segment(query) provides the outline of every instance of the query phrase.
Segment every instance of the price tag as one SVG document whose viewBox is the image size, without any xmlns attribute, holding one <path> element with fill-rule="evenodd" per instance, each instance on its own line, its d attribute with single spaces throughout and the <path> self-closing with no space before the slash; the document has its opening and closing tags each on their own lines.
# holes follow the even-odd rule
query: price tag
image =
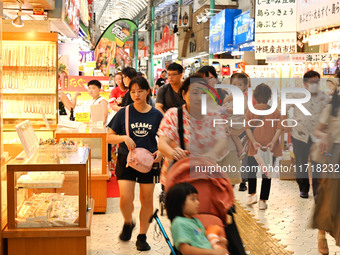
<svg viewBox="0 0 340 255">
<path fill-rule="evenodd" d="M 75 113 L 75 115 L 76 121 L 81 122 L 90 122 L 90 116 L 89 112 L 79 112 Z"/>
</svg>

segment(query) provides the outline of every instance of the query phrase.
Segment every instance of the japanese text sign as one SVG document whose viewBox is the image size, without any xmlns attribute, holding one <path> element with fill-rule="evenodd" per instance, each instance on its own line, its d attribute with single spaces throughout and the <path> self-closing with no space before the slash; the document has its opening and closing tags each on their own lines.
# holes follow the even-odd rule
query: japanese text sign
<svg viewBox="0 0 340 255">
<path fill-rule="evenodd" d="M 265 59 L 267 54 L 275 54 L 292 53 L 296 53 L 296 33 L 256 33 L 255 36 L 255 58 L 258 59 Z"/>
<path fill-rule="evenodd" d="M 297 6 L 296 0 L 256 0 L 255 25 L 255 33 L 268 32 L 295 32 L 296 28 Z"/>
<path fill-rule="evenodd" d="M 299 5 L 298 9 L 299 9 L 297 26 L 299 31 L 309 30 L 309 29 L 329 26 L 338 25 L 340 24 L 340 0 L 299 0 Z"/>
</svg>

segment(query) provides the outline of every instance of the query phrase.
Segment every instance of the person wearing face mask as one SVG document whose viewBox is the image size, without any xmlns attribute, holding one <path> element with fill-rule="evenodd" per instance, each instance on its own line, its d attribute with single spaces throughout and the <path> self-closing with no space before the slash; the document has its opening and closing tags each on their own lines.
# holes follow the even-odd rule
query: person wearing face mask
<svg viewBox="0 0 340 255">
<path fill-rule="evenodd" d="M 302 105 L 312 114 L 307 116 L 303 114 L 295 104 L 289 106 L 294 108 L 294 116 L 291 118 L 297 121 L 297 125 L 292 128 L 292 137 L 293 151 L 295 155 L 296 163 L 296 179 L 299 186 L 300 194 L 300 198 L 308 198 L 308 194 L 310 186 L 309 182 L 308 173 L 305 166 L 308 166 L 308 159 L 310 152 L 311 145 L 317 140 L 313 133 L 317 126 L 322 111 L 329 102 L 329 96 L 325 93 L 319 90 L 320 84 L 320 74 L 315 71 L 307 71 L 303 77 L 303 83 L 306 89 L 311 93 L 311 99 Z M 315 196 L 318 184 L 317 172 L 313 171 L 313 183 L 312 181 L 313 189 L 313 195 Z M 289 95 L 289 98 L 297 99 L 305 96 L 301 94 L 297 93 L 293 95 Z M 314 169 L 316 169 L 316 162 L 312 162 Z"/>
</svg>

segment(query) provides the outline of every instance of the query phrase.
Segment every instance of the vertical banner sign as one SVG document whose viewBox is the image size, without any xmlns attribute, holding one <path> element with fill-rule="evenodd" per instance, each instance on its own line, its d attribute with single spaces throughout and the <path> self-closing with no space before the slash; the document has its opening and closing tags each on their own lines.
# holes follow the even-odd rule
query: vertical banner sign
<svg viewBox="0 0 340 255">
<path fill-rule="evenodd" d="M 298 0 L 299 2 L 298 25 L 298 31 L 302 31 L 322 27 L 328 27 L 335 26 L 340 24 L 340 0 Z"/>
<path fill-rule="evenodd" d="M 192 13 L 191 6 L 189 5 L 182 5 L 178 7 L 178 27 L 187 28 L 191 26 L 191 19 Z"/>
<path fill-rule="evenodd" d="M 79 60 L 81 64 L 84 64 L 88 62 L 95 61 L 94 55 L 94 51 L 79 51 Z"/>
<path fill-rule="evenodd" d="M 97 43 L 95 49 L 96 70 L 100 69 L 104 75 L 109 76 L 109 69 L 117 68 L 119 65 L 122 69 L 126 66 L 131 66 L 132 62 L 131 57 L 127 57 L 123 47 L 125 43 L 132 34 L 136 30 L 137 26 L 132 20 L 124 19 L 119 19 L 110 24 L 106 30 L 103 33 Z"/>
<path fill-rule="evenodd" d="M 209 53 L 211 54 L 219 52 L 222 52 L 224 47 L 224 40 L 225 20 L 225 9 L 214 16 L 210 19 L 210 26 L 209 33 L 210 31 L 209 40 Z"/>
<path fill-rule="evenodd" d="M 295 53 L 296 53 L 296 34 L 297 33 L 294 32 L 290 33 L 256 33 L 255 36 L 255 59 L 266 59 L 266 55 L 269 54 Z"/>
<path fill-rule="evenodd" d="M 79 0 L 65 0 L 65 21 L 75 34 L 78 35 L 79 30 L 80 6 Z"/>
<path fill-rule="evenodd" d="M 88 0 L 88 8 L 90 19 L 93 20 L 94 7 L 93 0 Z"/>
<path fill-rule="evenodd" d="M 267 0 L 256 0 L 256 13 L 255 11 L 256 18 L 255 33 L 268 32 L 296 32 L 297 6 L 296 0 L 277 0 L 273 1 Z"/>
<path fill-rule="evenodd" d="M 234 26 L 233 39 L 233 43 L 234 45 L 238 45 L 249 42 L 254 41 L 254 19 L 250 18 L 250 12 L 248 11 L 239 15 L 234 18 Z"/>
</svg>

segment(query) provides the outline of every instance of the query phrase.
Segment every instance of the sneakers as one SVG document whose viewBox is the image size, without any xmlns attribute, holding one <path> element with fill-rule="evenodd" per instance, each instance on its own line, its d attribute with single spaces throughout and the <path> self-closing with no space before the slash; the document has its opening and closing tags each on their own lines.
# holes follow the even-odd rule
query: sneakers
<svg viewBox="0 0 340 255">
<path fill-rule="evenodd" d="M 259 203 L 259 209 L 262 210 L 266 210 L 268 207 L 266 203 L 266 201 L 262 200 L 260 200 Z"/>
<path fill-rule="evenodd" d="M 256 194 L 252 196 L 250 195 L 248 199 L 247 204 L 248 205 L 256 204 L 257 202 L 257 195 Z"/>
<path fill-rule="evenodd" d="M 241 182 L 239 185 L 239 191 L 246 191 L 247 189 L 246 183 L 245 182 Z"/>
<path fill-rule="evenodd" d="M 132 224 L 124 224 L 122 232 L 119 237 L 121 239 L 119 240 L 125 241 L 129 241 L 131 239 L 132 231 L 135 226 L 135 224 L 133 221 Z"/>
<path fill-rule="evenodd" d="M 151 248 L 147 242 L 146 241 L 146 235 L 144 234 L 139 234 L 137 237 L 136 246 L 138 251 L 147 251 L 151 249 Z"/>
<path fill-rule="evenodd" d="M 300 192 L 300 197 L 306 199 L 308 198 L 308 193 L 306 192 Z"/>
</svg>

